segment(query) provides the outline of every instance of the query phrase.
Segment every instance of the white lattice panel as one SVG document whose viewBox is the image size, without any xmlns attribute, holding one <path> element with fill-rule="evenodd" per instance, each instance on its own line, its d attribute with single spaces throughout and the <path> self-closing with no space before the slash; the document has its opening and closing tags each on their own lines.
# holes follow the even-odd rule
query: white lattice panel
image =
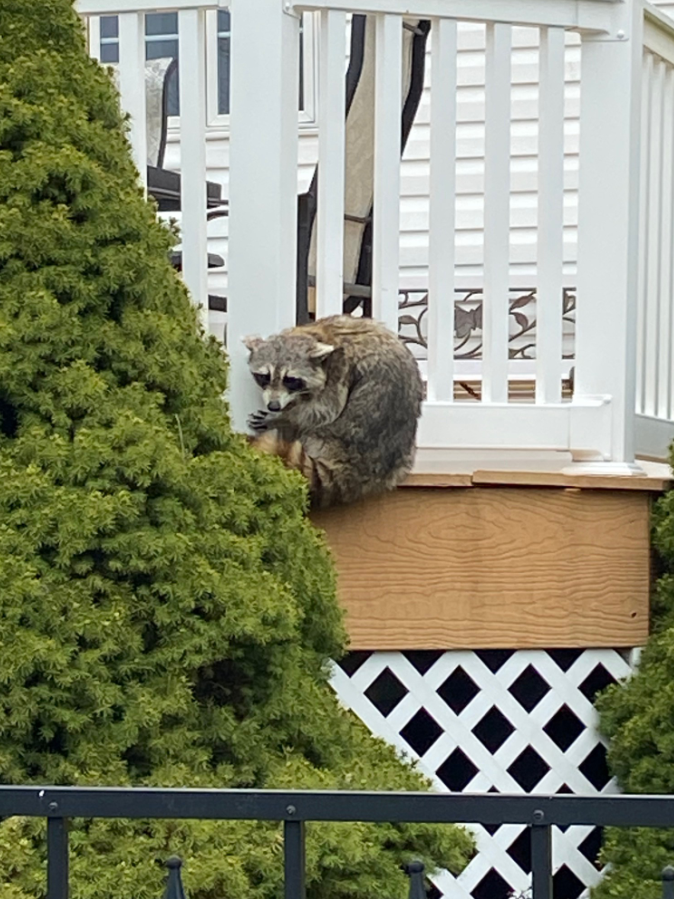
<svg viewBox="0 0 674 899">
<path fill-rule="evenodd" d="M 628 675 L 632 669 L 627 656 L 617 651 L 604 650 L 397 652 L 352 653 L 333 671 L 332 684 L 342 704 L 353 710 L 372 732 L 419 761 L 419 768 L 432 779 L 438 790 L 462 792 L 553 793 L 609 793 L 617 790 L 606 769 L 604 744 L 596 729 L 597 717 L 591 702 L 599 689 Z M 453 899 L 506 899 L 510 896 L 526 896 L 531 887 L 528 831 L 521 825 L 504 825 L 496 829 L 474 828 L 479 853 L 457 879 L 447 872 L 434 879 L 438 894 Z M 595 859 L 601 838 L 599 828 L 579 826 L 553 832 L 554 899 L 580 899 L 601 876 Z"/>
</svg>

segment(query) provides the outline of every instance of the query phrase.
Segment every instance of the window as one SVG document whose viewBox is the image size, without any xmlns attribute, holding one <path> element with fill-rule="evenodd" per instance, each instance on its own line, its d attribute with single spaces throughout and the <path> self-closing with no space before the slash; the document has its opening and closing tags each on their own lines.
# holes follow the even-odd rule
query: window
<svg viewBox="0 0 674 899">
<path fill-rule="evenodd" d="M 217 70 L 218 86 L 217 105 L 218 115 L 228 115 L 230 110 L 229 106 L 230 76 L 231 19 L 229 10 L 218 10 L 217 17 Z M 303 16 L 300 25 L 300 67 L 299 90 L 299 112 L 305 112 L 305 71 L 307 67 L 305 57 L 305 33 L 308 29 L 306 16 Z"/>
<path fill-rule="evenodd" d="M 118 20 L 116 16 L 104 16 L 100 18 L 100 61 L 103 63 L 113 64 L 118 63 L 119 59 L 118 44 Z"/>
<path fill-rule="evenodd" d="M 209 90 L 213 82 L 217 82 L 217 98 L 208 102 L 212 113 L 219 117 L 228 115 L 230 110 L 230 74 L 231 20 L 229 10 L 217 10 L 217 73 L 209 72 Z M 145 36 L 146 56 L 148 60 L 163 57 L 178 57 L 178 16 L 177 12 L 147 14 L 145 18 Z M 300 71 L 299 106 L 301 121 L 313 121 L 313 16 L 305 13 L 300 26 Z M 119 33 L 117 16 L 101 16 L 100 21 L 100 59 L 102 63 L 115 64 L 119 62 Z M 168 102 L 169 114 L 173 116 L 179 115 L 179 88 L 177 66 L 168 83 Z M 212 39 L 213 31 L 207 37 L 207 42 Z"/>
</svg>

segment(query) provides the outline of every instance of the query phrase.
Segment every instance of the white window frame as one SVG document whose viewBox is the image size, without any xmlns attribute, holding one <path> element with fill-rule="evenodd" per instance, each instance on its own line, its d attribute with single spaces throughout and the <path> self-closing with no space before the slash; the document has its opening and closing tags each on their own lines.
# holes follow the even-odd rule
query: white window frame
<svg viewBox="0 0 674 899">
<path fill-rule="evenodd" d="M 304 84 L 303 89 L 304 109 L 300 111 L 299 120 L 301 126 L 306 126 L 317 128 L 318 86 L 317 72 L 318 68 L 319 25 L 320 13 L 316 12 L 303 12 L 303 42 L 302 46 L 303 58 L 303 70 Z"/>
</svg>

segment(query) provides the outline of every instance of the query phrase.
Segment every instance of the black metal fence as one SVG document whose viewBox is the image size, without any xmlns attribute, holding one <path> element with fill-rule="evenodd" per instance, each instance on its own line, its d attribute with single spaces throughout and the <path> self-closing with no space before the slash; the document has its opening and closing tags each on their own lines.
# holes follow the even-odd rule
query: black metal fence
<svg viewBox="0 0 674 899">
<path fill-rule="evenodd" d="M 47 899 L 68 899 L 68 818 L 259 820 L 284 822 L 284 851 L 285 899 L 305 899 L 305 822 L 355 822 L 457 823 L 490 825 L 523 824 L 530 827 L 533 899 L 552 899 L 552 826 L 578 825 L 674 828 L 674 796 L 610 796 L 398 793 L 306 791 L 156 789 L 136 788 L 22 787 L 0 786 L 0 819 L 17 815 L 47 818 Z M 674 899 L 674 868 L 663 871 L 663 899 Z M 177 891 L 180 880 L 180 861 L 172 858 L 168 867 Z M 419 883 L 420 871 L 409 865 L 413 886 Z"/>
</svg>

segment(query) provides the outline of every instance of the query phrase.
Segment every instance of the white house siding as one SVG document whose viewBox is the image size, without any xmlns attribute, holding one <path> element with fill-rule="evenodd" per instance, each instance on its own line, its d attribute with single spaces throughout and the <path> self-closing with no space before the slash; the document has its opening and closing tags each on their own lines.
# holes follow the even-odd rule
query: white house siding
<svg viewBox="0 0 674 899">
<path fill-rule="evenodd" d="M 458 87 L 456 242 L 456 286 L 480 286 L 482 273 L 484 144 L 484 26 L 470 23 L 459 24 Z M 510 270 L 512 287 L 530 286 L 535 272 L 537 200 L 538 59 L 538 30 L 527 28 L 514 28 L 512 33 Z M 429 51 L 424 92 L 401 166 L 400 287 L 421 288 L 426 285 L 428 257 L 430 89 L 432 62 Z M 577 191 L 580 81 L 580 45 L 576 34 L 567 34 L 565 120 L 565 162 L 564 269 L 569 285 L 574 282 L 577 242 Z M 228 195 L 228 133 L 223 125 L 210 129 L 207 152 L 208 178 L 222 184 L 224 197 Z M 317 159 L 317 134 L 312 124 L 303 124 L 300 131 L 298 171 L 298 191 L 307 190 Z M 209 250 L 227 258 L 227 218 L 221 218 L 209 223 Z M 177 129 L 170 129 L 166 167 L 179 169 L 180 162 Z M 226 268 L 209 274 L 209 288 L 212 293 L 226 293 Z M 657 2 L 659 7 L 674 17 L 674 2 Z M 213 320 L 219 330 L 219 316 Z"/>
</svg>

